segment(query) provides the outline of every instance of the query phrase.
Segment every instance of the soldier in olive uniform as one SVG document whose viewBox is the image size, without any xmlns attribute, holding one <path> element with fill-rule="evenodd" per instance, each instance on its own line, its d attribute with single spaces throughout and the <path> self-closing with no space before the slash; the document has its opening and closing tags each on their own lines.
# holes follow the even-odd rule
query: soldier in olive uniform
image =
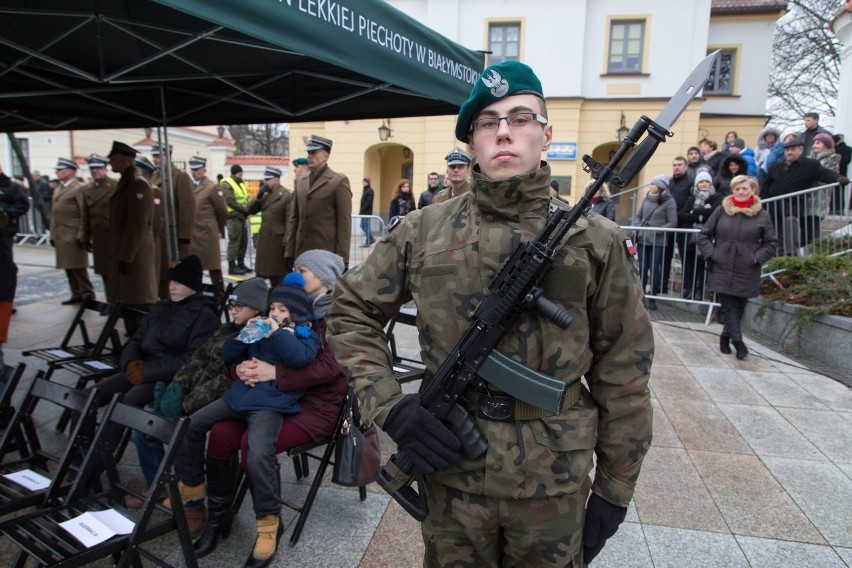
<svg viewBox="0 0 852 568">
<path fill-rule="evenodd" d="M 151 186 L 154 207 L 153 208 L 152 224 L 153 242 L 153 260 L 156 273 L 156 280 L 159 289 L 159 283 L 165 279 L 167 280 L 167 263 L 163 261 L 163 242 L 165 221 L 162 191 L 160 187 L 151 183 L 152 178 L 156 168 L 152 162 L 140 154 L 135 157 L 134 164 L 136 168 L 137 175 L 143 178 Z"/>
<path fill-rule="evenodd" d="M 221 255 L 219 239 L 219 233 L 224 229 L 227 218 L 227 210 L 222 189 L 206 176 L 206 158 L 194 156 L 188 161 L 195 187 L 195 204 L 194 227 L 190 249 L 190 254 L 195 254 L 201 259 L 202 267 L 209 272 L 211 282 L 215 287 L 218 295 L 224 294 L 223 276 L 221 262 Z"/>
<path fill-rule="evenodd" d="M 166 185 L 163 181 L 160 171 L 161 164 L 165 161 L 166 167 L 171 168 L 171 175 L 175 209 L 174 214 L 175 226 L 169 228 L 169 235 L 177 231 L 178 243 L 177 255 L 173 260 L 187 256 L 189 252 L 189 246 L 192 241 L 192 229 L 195 216 L 195 194 L 192 190 L 192 180 L 186 172 L 181 172 L 172 162 L 170 145 L 168 150 L 156 144 L 151 149 L 151 155 L 154 159 L 154 164 L 157 168 L 151 179 L 151 185 L 159 185 L 165 195 Z M 161 281 L 160 298 L 167 298 L 169 282 L 165 280 L 165 290 Z M 164 238 L 163 243 L 167 243 Z"/>
<path fill-rule="evenodd" d="M 309 176 L 296 178 L 293 201 L 287 223 L 286 252 L 289 265 L 292 266 L 293 259 L 308 250 L 317 249 L 328 250 L 342 257 L 346 266 L 349 266 L 351 230 L 352 194 L 348 177 L 332 170 L 327 165 L 333 143 L 331 140 L 314 135 L 307 142 Z"/>
<path fill-rule="evenodd" d="M 228 271 L 229 275 L 244 275 L 252 270 L 244 264 L 248 241 L 248 234 L 246 226 L 248 198 L 248 190 L 242 178 L 243 169 L 240 165 L 236 164 L 230 167 L 231 176 L 222 180 L 219 185 L 223 189 L 227 210 L 228 245 L 227 249 Z"/>
<path fill-rule="evenodd" d="M 110 270 L 107 281 L 111 286 L 110 294 L 116 300 L 146 312 L 157 300 L 157 269 L 155 258 L 153 230 L 154 214 L 154 197 L 148 182 L 137 174 L 135 163 L 136 149 L 115 140 L 108 157 L 113 171 L 122 175 L 110 203 Z M 136 325 L 127 325 L 128 335 L 136 332 Z"/>
<path fill-rule="evenodd" d="M 262 220 L 258 240 L 255 267 L 259 274 L 263 274 L 268 277 L 273 288 L 281 283 L 285 274 L 289 272 L 291 267 L 285 266 L 284 256 L 287 256 L 284 247 L 285 229 L 292 197 L 292 192 L 282 186 L 280 182 L 281 172 L 278 168 L 267 167 L 264 173 L 264 186 L 255 199 L 250 202 L 247 209 L 249 216 L 262 210 Z"/>
<path fill-rule="evenodd" d="M 86 244 L 88 249 L 92 251 L 94 259 L 94 271 L 103 278 L 107 301 L 111 302 L 115 299 L 110 297 L 110 289 L 106 281 L 108 272 L 109 256 L 109 216 L 110 202 L 117 186 L 116 181 L 109 177 L 106 168 L 109 159 L 92 153 L 87 160 L 92 181 L 81 188 L 84 199 L 83 215 L 80 232 L 78 238 Z"/>
<path fill-rule="evenodd" d="M 550 214 L 550 166 L 540 158 L 553 139 L 540 83 L 528 66 L 510 60 L 486 69 L 460 110 L 455 137 L 468 143 L 476 159 L 470 193 L 411 213 L 387 236 L 378 242 L 370 258 L 338 279 L 329 318 L 329 344 L 362 402 L 361 413 L 379 424 L 413 460 L 415 471 L 427 476 L 429 513 L 422 525 L 425 548 L 424 566 L 581 566 L 593 558 L 623 520 L 651 439 L 651 407 L 647 383 L 653 354 L 653 336 L 634 260 L 625 248 L 625 236 L 617 225 L 597 215 L 582 217 L 558 247 L 553 268 L 544 282 L 545 295 L 573 316 L 573 323 L 565 330 L 534 310 L 523 311 L 499 342 L 499 350 L 520 363 L 568 383 L 566 401 L 559 415 L 550 415 L 489 385 L 484 393 L 471 387 L 460 403 L 470 411 L 489 448 L 479 460 L 462 459 L 459 437 L 422 407 L 419 394 L 404 395 L 393 376 L 384 326 L 408 300 L 416 303 L 421 356 L 430 373 L 435 372 L 470 325 L 469 316 L 517 245 L 534 237 Z M 497 405 L 509 412 L 498 417 L 489 411 Z M 597 454 L 594 484 L 589 478 Z"/>
<path fill-rule="evenodd" d="M 65 305 L 81 303 L 86 297 L 94 298 L 95 293 L 88 274 L 89 257 L 85 241 L 80 239 L 84 206 L 84 196 L 81 190 L 83 185 L 76 179 L 78 165 L 72 160 L 60 157 L 55 168 L 59 182 L 53 194 L 52 203 L 53 212 L 50 229 L 51 243 L 55 247 L 56 257 L 56 268 L 65 269 L 71 291 L 71 297 L 61 303 Z"/>
<path fill-rule="evenodd" d="M 458 149 L 455 149 L 445 157 L 447 164 L 447 169 L 445 179 L 445 183 L 450 185 L 437 192 L 433 197 L 433 203 L 441 203 L 457 196 L 462 195 L 470 191 L 470 173 L 471 157 L 466 153 Z"/>
</svg>

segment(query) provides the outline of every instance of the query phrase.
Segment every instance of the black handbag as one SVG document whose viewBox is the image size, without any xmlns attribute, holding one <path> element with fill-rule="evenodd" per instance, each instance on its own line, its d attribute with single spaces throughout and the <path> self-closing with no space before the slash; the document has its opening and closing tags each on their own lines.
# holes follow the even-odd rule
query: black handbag
<svg viewBox="0 0 852 568">
<path fill-rule="evenodd" d="M 339 485 L 354 487 L 362 487 L 374 481 L 379 469 L 381 457 L 378 433 L 375 424 L 366 425 L 362 421 L 357 407 L 358 403 L 354 393 L 350 387 L 347 393 L 346 405 L 344 409 L 344 419 L 336 440 L 332 482 Z"/>
</svg>

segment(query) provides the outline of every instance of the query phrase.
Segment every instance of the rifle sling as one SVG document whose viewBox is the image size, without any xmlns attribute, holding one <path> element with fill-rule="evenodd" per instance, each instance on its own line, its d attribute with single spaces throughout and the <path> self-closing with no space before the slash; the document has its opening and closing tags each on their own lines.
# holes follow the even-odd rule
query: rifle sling
<svg viewBox="0 0 852 568">
<path fill-rule="evenodd" d="M 511 396 L 490 396 L 470 389 L 464 393 L 465 405 L 474 416 L 500 422 L 523 421 L 550 417 L 555 415 Z M 567 387 L 561 411 L 564 412 L 573 406 L 580 399 L 583 389 L 581 381 L 577 380 Z"/>
</svg>

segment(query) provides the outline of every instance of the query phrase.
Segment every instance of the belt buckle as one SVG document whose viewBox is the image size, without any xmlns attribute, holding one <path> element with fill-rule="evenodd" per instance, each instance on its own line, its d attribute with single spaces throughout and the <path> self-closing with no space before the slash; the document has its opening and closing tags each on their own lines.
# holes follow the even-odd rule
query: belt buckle
<svg viewBox="0 0 852 568">
<path fill-rule="evenodd" d="M 501 422 L 510 422 L 514 421 L 515 411 L 515 398 L 508 396 L 496 396 L 482 395 L 479 400 L 479 411 L 481 416 L 489 420 Z"/>
</svg>

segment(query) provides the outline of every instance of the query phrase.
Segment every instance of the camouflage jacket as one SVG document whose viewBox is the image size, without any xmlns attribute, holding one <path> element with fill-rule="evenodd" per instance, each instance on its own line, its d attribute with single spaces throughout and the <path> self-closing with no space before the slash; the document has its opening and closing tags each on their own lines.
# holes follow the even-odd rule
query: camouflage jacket
<svg viewBox="0 0 852 568">
<path fill-rule="evenodd" d="M 229 368 L 221 357 L 221 347 L 227 337 L 237 331 L 238 327 L 232 323 L 225 323 L 216 330 L 211 337 L 192 353 L 189 359 L 180 369 L 173 378 L 172 383 L 183 385 L 184 395 L 182 405 L 184 413 L 189 415 L 210 403 L 218 399 L 227 391 L 231 384 Z"/>
<path fill-rule="evenodd" d="M 432 477 L 434 481 L 474 494 L 517 499 L 564 495 L 577 491 L 592 468 L 593 450 L 598 458 L 593 490 L 612 503 L 627 506 L 652 437 L 648 381 L 653 353 L 653 335 L 633 258 L 626 251 L 624 235 L 618 226 L 595 213 L 580 220 L 561 244 L 554 267 L 545 281 L 545 296 L 570 311 L 574 323 L 565 331 L 533 311 L 525 312 L 503 338 L 498 349 L 529 366 L 570 383 L 584 378 L 589 387 L 574 406 L 555 417 L 506 423 L 476 419 L 490 447 L 480 460 L 466 460 Z M 411 213 L 394 231 L 379 241 L 371 257 L 338 279 L 329 316 L 329 340 L 338 362 L 363 403 L 362 413 L 382 426 L 391 407 L 404 396 L 392 375 L 390 355 L 383 327 L 407 300 L 415 300 L 422 359 L 433 373 L 469 326 L 468 314 L 478 305 L 490 284 L 521 239 L 533 239 L 548 214 L 550 169 L 545 163 L 537 172 L 493 183 L 475 170 L 470 194 Z"/>
</svg>

